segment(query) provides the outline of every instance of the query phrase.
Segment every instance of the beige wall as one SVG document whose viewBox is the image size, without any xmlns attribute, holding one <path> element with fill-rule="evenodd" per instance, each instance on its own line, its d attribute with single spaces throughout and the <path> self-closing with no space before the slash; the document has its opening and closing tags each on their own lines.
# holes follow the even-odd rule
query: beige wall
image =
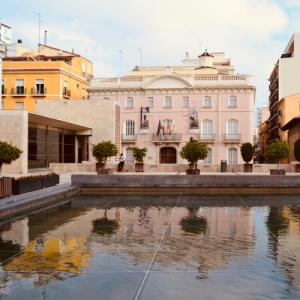
<svg viewBox="0 0 300 300">
<path fill-rule="evenodd" d="M 4 165 L 3 169 L 3 173 L 7 174 L 12 173 L 19 174 L 23 173 L 27 173 L 27 169 L 28 163 L 27 159 L 28 155 L 28 143 L 27 145 L 28 137 L 28 112 L 24 111 L 10 110 L 0 110 L 0 141 L 6 141 L 13 144 L 23 151 L 21 157 L 10 165 Z"/>
<path fill-rule="evenodd" d="M 116 104 L 112 100 L 104 101 L 80 100 L 76 101 L 60 100 L 53 101 L 49 100 L 38 100 L 36 105 L 37 109 L 37 113 L 47 116 L 65 120 L 66 121 L 78 123 L 92 128 L 92 135 L 90 138 L 90 160 L 94 159 L 91 154 L 92 145 L 102 141 L 107 141 L 109 140 L 118 145 L 120 145 L 120 134 L 115 131 L 116 123 L 115 117 L 116 111 Z"/>
</svg>

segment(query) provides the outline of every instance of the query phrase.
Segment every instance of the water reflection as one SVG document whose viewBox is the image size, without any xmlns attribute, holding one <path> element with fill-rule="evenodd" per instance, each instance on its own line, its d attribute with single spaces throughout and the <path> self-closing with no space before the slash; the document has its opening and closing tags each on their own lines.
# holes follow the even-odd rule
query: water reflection
<svg viewBox="0 0 300 300">
<path fill-rule="evenodd" d="M 150 271 L 157 272 L 192 272 L 194 280 L 208 284 L 218 274 L 233 270 L 253 272 L 267 266 L 270 271 L 279 271 L 288 285 L 297 289 L 300 283 L 297 259 L 300 248 L 299 236 L 300 230 L 300 209 L 295 206 L 282 206 L 266 208 L 246 207 L 241 203 L 228 206 L 214 202 L 209 203 L 184 199 L 182 206 L 174 208 L 174 199 L 146 200 L 142 206 L 138 200 L 123 202 L 119 200 L 98 201 L 91 198 L 87 199 L 81 198 L 71 203 L 0 225 L 0 257 L 2 264 L 0 275 L 0 295 L 7 295 L 19 289 L 26 280 L 28 289 L 48 286 L 57 282 L 70 285 L 73 279 L 82 280 L 90 274 L 105 274 L 105 279 L 109 274 L 144 273 L 156 252 L 155 260 Z M 114 281 L 106 282 L 106 288 L 115 286 Z M 296 255 L 293 256 L 286 252 L 287 247 Z M 265 217 L 265 222 L 260 223 L 260 215 Z M 232 278 L 238 278 L 238 274 L 231 274 Z M 34 290 L 41 295 L 44 291 Z M 140 282 L 132 280 L 134 285 Z M 253 275 L 249 280 L 256 280 Z M 93 283 L 85 283 L 87 287 Z M 97 284 L 94 288 L 101 288 Z"/>
</svg>

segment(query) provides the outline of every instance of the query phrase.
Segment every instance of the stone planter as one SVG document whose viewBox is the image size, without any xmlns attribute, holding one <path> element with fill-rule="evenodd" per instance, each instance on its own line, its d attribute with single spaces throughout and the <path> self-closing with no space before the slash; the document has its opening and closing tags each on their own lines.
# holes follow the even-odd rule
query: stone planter
<svg viewBox="0 0 300 300">
<path fill-rule="evenodd" d="M 102 172 L 102 171 L 105 167 L 105 163 L 103 162 L 97 162 L 96 165 L 96 170 L 97 174 L 105 174 L 103 173 Z"/>
<path fill-rule="evenodd" d="M 23 178 L 25 179 L 13 179 L 12 184 L 12 190 L 14 195 L 22 194 L 28 192 L 34 191 L 37 190 L 42 189 L 42 178 L 27 178 L 29 179 Z"/>
<path fill-rule="evenodd" d="M 253 165 L 248 163 L 244 163 L 246 164 L 243 164 L 243 172 L 249 173 L 247 172 L 252 173 L 252 171 Z"/>
<path fill-rule="evenodd" d="M 2 177 L 4 178 L 0 178 L 0 198 L 8 197 L 11 196 L 12 192 L 12 178 L 8 177 Z"/>
<path fill-rule="evenodd" d="M 42 187 L 45 188 L 49 187 L 54 186 L 59 183 L 59 175 L 55 174 L 51 175 L 49 175 L 42 178 Z"/>
<path fill-rule="evenodd" d="M 286 175 L 286 171 L 283 169 L 270 169 L 270 175 Z"/>
<path fill-rule="evenodd" d="M 300 173 L 300 164 L 295 164 L 295 171 L 296 173 Z"/>
<path fill-rule="evenodd" d="M 189 175 L 200 175 L 200 169 L 194 168 L 196 169 L 188 168 L 190 169 L 186 169 L 186 174 Z"/>
<path fill-rule="evenodd" d="M 144 163 L 135 163 L 135 172 L 144 172 Z"/>
</svg>

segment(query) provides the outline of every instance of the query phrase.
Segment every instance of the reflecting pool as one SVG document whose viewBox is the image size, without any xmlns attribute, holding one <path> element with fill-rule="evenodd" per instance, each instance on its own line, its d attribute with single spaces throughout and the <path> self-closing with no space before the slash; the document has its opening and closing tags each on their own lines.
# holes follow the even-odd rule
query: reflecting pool
<svg viewBox="0 0 300 300">
<path fill-rule="evenodd" d="M 179 195 L 177 197 L 113 196 L 75 198 L 63 204 L 43 209 L 10 219 L 0 220 L 0 299 L 182 299 L 300 299 L 300 198 L 295 196 L 250 196 L 246 197 L 234 196 L 202 196 L 198 197 Z"/>
</svg>

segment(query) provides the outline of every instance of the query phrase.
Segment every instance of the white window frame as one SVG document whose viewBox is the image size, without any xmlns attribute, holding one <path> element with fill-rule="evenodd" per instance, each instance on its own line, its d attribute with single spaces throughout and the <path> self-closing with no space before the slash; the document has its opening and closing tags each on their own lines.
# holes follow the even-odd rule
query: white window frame
<svg viewBox="0 0 300 300">
<path fill-rule="evenodd" d="M 233 95 L 230 95 L 228 98 L 228 107 L 237 107 L 237 96 Z"/>
<path fill-rule="evenodd" d="M 125 125 L 125 135 L 127 136 L 131 136 L 135 135 L 135 121 L 131 120 L 126 120 Z"/>
<path fill-rule="evenodd" d="M 189 97 L 187 96 L 183 96 L 182 99 L 182 107 L 184 108 L 188 108 L 189 106 Z"/>
<path fill-rule="evenodd" d="M 228 150 L 228 164 L 231 165 L 238 164 L 238 150 L 234 147 L 230 147 Z M 235 153 L 235 155 L 233 158 L 233 154 L 231 153 Z"/>
<path fill-rule="evenodd" d="M 227 121 L 226 128 L 226 134 L 229 135 L 238 135 L 239 133 L 239 121 L 235 119 L 231 119 Z"/>
<path fill-rule="evenodd" d="M 24 94 L 23 92 L 24 95 L 25 93 L 25 80 L 23 79 L 16 79 L 15 82 L 15 93 L 18 94 L 17 89 L 19 87 L 23 87 Z M 23 85 L 18 85 L 18 81 L 23 81 Z"/>
<path fill-rule="evenodd" d="M 207 150 L 208 150 L 207 155 L 208 156 L 204 159 L 203 164 L 207 165 L 211 165 L 212 163 L 212 155 L 213 151 L 212 153 L 212 148 L 208 147 Z"/>
<path fill-rule="evenodd" d="M 209 119 L 204 119 L 202 122 L 202 131 L 201 129 L 202 135 L 213 135 L 213 121 Z M 210 125 L 210 126 L 208 125 L 209 123 Z"/>
<path fill-rule="evenodd" d="M 204 95 L 206 96 L 203 96 L 203 100 L 202 105 L 203 108 L 211 108 L 212 106 L 212 97 L 208 95 Z"/>
<path fill-rule="evenodd" d="M 153 108 L 154 106 L 154 97 L 147 97 L 147 105 L 149 108 Z"/>
<path fill-rule="evenodd" d="M 164 106 L 162 107 L 167 108 L 172 108 L 172 96 L 165 96 L 164 101 Z"/>
<path fill-rule="evenodd" d="M 126 99 L 126 103 L 125 107 L 128 108 L 134 108 L 134 97 L 127 97 Z"/>
</svg>

